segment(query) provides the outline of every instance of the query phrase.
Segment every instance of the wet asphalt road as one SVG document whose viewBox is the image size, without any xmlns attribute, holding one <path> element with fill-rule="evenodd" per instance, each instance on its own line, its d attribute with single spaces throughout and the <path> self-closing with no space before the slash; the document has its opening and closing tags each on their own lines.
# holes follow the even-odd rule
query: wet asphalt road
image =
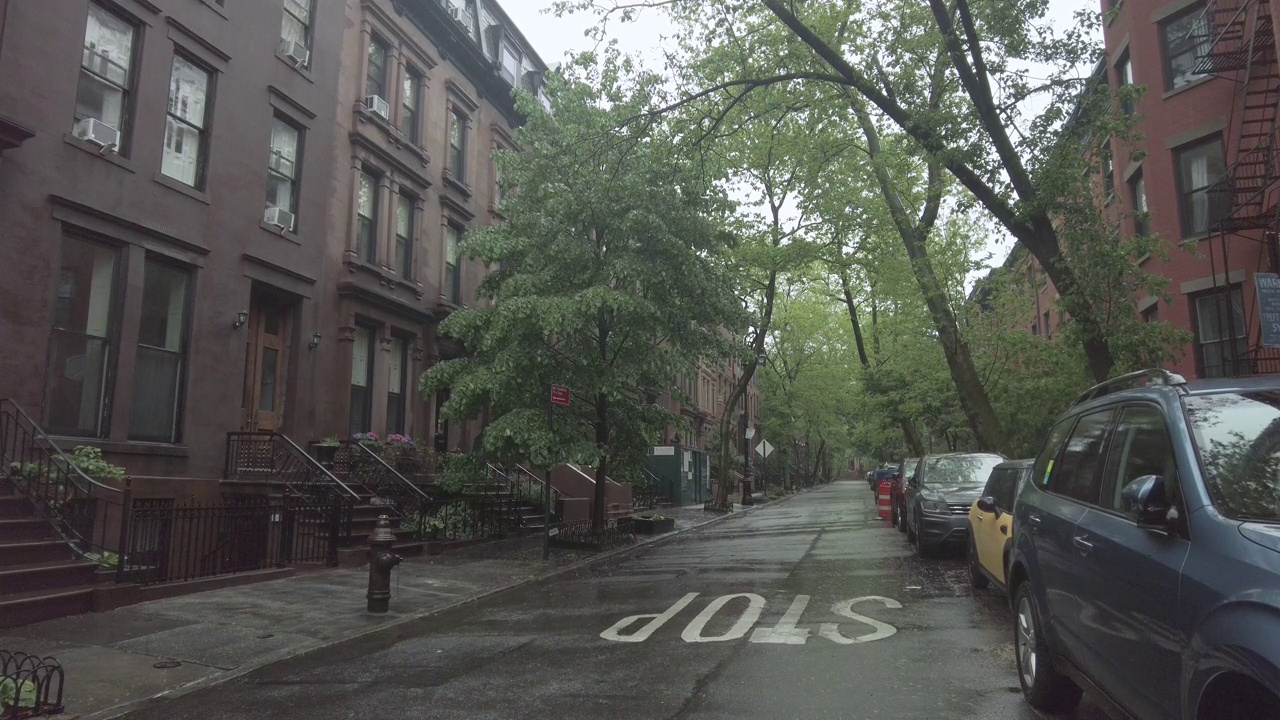
<svg viewBox="0 0 1280 720">
<path fill-rule="evenodd" d="M 1009 610 L 997 591 L 971 591 L 962 558 L 915 559 L 901 534 L 876 518 L 870 491 L 860 482 L 842 482 L 685 534 L 673 541 L 400 627 L 267 667 L 226 684 L 161 703 L 128 716 L 135 719 L 228 718 L 527 718 L 531 719 L 622 718 L 946 718 L 1038 718 L 1021 697 L 1014 668 Z M 1092 720 L 1106 716 L 1086 707 L 1075 718 Z M 622 626 L 620 620 L 649 614 Z"/>
</svg>

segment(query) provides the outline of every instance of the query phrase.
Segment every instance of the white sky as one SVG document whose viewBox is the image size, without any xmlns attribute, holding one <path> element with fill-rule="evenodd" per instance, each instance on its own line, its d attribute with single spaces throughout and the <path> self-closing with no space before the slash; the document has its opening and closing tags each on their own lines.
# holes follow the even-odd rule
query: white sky
<svg viewBox="0 0 1280 720">
<path fill-rule="evenodd" d="M 595 46 L 595 41 L 585 36 L 585 32 L 597 23 L 594 13 L 578 13 L 559 18 L 548 12 L 554 0 L 498 0 L 504 9 L 544 61 L 552 68 L 562 61 L 567 53 L 589 50 Z M 658 50 L 664 43 L 664 37 L 674 35 L 675 27 L 660 10 L 641 11 L 636 21 L 625 23 L 611 21 L 608 37 L 617 40 L 622 52 L 641 57 L 650 69 L 656 69 L 662 57 Z M 1055 28 L 1065 28 L 1075 25 L 1074 13 L 1083 9 L 1100 11 L 1101 0 L 1050 0 L 1049 18 Z M 1012 239 L 994 240 L 988 248 L 993 266 L 1001 263 L 1013 244 Z M 970 278 L 970 283 L 983 274 L 975 272 Z"/>
</svg>

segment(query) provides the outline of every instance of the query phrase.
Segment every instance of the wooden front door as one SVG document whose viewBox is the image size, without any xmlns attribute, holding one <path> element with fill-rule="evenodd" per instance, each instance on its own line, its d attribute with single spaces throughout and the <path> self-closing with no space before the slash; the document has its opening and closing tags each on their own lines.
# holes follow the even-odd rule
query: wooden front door
<svg viewBox="0 0 1280 720">
<path fill-rule="evenodd" d="M 246 430 L 277 431 L 281 429 L 285 408 L 290 329 L 290 307 L 255 298 L 252 302 L 248 327 L 249 335 L 246 361 L 244 424 Z"/>
</svg>

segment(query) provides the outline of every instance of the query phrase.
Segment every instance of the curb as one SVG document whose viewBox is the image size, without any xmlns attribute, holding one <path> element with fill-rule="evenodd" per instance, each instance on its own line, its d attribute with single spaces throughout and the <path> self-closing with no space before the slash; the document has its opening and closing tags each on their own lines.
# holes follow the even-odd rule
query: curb
<svg viewBox="0 0 1280 720">
<path fill-rule="evenodd" d="M 274 656 L 238 667 L 232 670 L 170 689 L 139 700 L 132 701 L 90 714 L 78 715 L 79 720 L 114 720 L 162 699 L 173 699 L 223 684 L 275 663 L 297 658 L 336 645 L 372 635 L 495 596 L 502 593 L 539 582 L 628 553 L 664 545 L 687 533 L 738 517 L 751 514 L 761 509 L 783 504 L 816 488 L 812 487 L 785 497 L 759 503 L 632 545 L 615 549 L 541 574 L 470 596 L 446 605 L 406 615 L 382 625 L 338 638 L 333 638 L 304 645 L 284 655 Z"/>
</svg>

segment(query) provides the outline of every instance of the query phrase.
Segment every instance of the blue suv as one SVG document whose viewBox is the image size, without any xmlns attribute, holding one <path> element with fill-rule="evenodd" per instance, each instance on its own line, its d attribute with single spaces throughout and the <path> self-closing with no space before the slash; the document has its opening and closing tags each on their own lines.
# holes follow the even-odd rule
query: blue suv
<svg viewBox="0 0 1280 720">
<path fill-rule="evenodd" d="M 1224 380 L 1188 381 L 1165 371 L 1146 371 L 1115 379 L 1085 392 L 1054 426 L 1014 507 L 1016 534 L 1007 583 L 1014 612 L 1017 667 L 1024 696 L 1036 708 L 1052 711 L 1067 710 L 1078 704 L 1083 686 L 1136 718 L 1280 718 L 1280 375 Z"/>
</svg>

